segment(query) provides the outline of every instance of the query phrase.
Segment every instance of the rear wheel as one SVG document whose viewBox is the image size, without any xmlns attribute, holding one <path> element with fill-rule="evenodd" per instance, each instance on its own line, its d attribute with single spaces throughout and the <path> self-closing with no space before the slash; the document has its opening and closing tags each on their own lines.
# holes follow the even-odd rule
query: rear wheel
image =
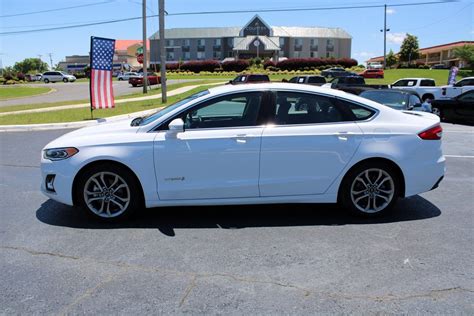
<svg viewBox="0 0 474 316">
<path fill-rule="evenodd" d="M 344 207 L 352 213 L 359 216 L 368 217 L 377 216 L 389 212 L 393 207 L 399 195 L 399 180 L 396 174 L 387 164 L 376 162 L 372 163 L 361 164 L 349 172 L 344 179 L 342 184 L 341 201 Z"/>
<path fill-rule="evenodd" d="M 85 212 L 89 215 L 97 219 L 104 221 L 113 221 L 122 220 L 128 217 L 134 213 L 138 207 L 142 205 L 142 199 L 139 189 L 139 184 L 134 176 L 130 171 L 123 167 L 118 165 L 97 165 L 87 170 L 81 177 L 78 186 L 77 199 Z"/>
</svg>

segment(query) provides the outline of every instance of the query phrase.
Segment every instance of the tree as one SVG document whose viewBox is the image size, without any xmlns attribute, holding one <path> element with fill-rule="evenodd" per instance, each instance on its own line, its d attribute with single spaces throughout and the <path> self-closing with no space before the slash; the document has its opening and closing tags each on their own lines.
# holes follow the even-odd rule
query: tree
<svg viewBox="0 0 474 316">
<path fill-rule="evenodd" d="M 44 72 L 48 70 L 48 64 L 42 61 L 41 59 L 37 58 L 27 58 L 22 61 L 14 64 L 13 69 L 17 72 L 26 74 L 30 72 Z"/>
<path fill-rule="evenodd" d="M 453 53 L 455 57 L 460 59 L 465 63 L 464 66 L 470 65 L 470 69 L 474 70 L 474 45 L 465 45 L 460 47 L 456 47 L 453 51 Z"/>
<path fill-rule="evenodd" d="M 392 49 L 390 49 L 390 50 L 386 57 L 386 66 L 390 67 L 395 65 L 398 61 L 398 58 L 394 53 Z"/>
<path fill-rule="evenodd" d="M 406 38 L 404 39 L 400 48 L 399 58 L 401 62 L 402 61 L 408 62 L 410 63 L 415 60 L 419 58 L 419 48 L 418 39 L 417 37 L 413 35 L 407 34 Z"/>
</svg>

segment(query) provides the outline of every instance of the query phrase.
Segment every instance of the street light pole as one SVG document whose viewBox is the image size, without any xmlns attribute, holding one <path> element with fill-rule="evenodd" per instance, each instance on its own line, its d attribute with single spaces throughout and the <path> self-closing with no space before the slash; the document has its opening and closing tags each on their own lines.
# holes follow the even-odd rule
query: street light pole
<svg viewBox="0 0 474 316">
<path fill-rule="evenodd" d="M 143 26 L 143 93 L 146 94 L 148 90 L 147 85 L 147 50 L 146 19 L 146 0 L 142 0 L 142 12 L 143 20 L 142 18 Z"/>
</svg>

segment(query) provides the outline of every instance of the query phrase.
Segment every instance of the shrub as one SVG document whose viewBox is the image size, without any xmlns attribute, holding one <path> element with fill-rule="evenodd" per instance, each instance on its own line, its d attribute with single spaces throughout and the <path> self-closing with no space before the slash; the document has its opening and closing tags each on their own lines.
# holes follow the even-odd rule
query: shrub
<svg viewBox="0 0 474 316">
<path fill-rule="evenodd" d="M 236 60 L 232 61 L 228 61 L 223 63 L 222 65 L 222 69 L 225 71 L 230 71 L 241 72 L 247 69 L 250 65 L 249 61 L 247 60 Z"/>
<path fill-rule="evenodd" d="M 321 59 L 317 58 L 291 58 L 283 61 L 279 62 L 276 66 L 284 70 L 304 70 L 317 69 L 322 70 L 321 66 L 325 66 L 325 68 L 329 68 L 326 66 L 331 66 L 331 67 L 335 65 L 339 67 L 349 68 L 357 65 L 357 61 L 353 59 L 347 58 L 336 59 L 334 58 Z"/>
<path fill-rule="evenodd" d="M 25 80 L 25 75 L 23 73 L 19 72 L 18 74 L 17 72 L 17 76 L 18 80 Z"/>
<path fill-rule="evenodd" d="M 220 65 L 218 61 L 214 60 L 205 60 L 201 61 L 191 61 L 183 63 L 181 67 L 181 69 L 186 71 L 190 71 L 194 73 L 199 73 L 203 71 L 213 72 L 215 68 L 220 68 Z"/>
<path fill-rule="evenodd" d="M 166 69 L 171 71 L 178 70 L 180 65 L 178 64 L 180 63 L 167 63 L 166 65 Z"/>
<path fill-rule="evenodd" d="M 8 85 L 12 85 L 16 84 L 16 81 L 14 80 L 6 80 L 4 84 Z"/>
</svg>

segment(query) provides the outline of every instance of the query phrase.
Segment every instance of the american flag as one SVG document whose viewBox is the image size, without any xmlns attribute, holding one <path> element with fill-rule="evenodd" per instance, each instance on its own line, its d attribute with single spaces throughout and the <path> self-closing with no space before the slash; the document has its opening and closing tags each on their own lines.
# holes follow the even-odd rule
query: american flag
<svg viewBox="0 0 474 316">
<path fill-rule="evenodd" d="M 115 45 L 115 40 L 111 39 L 92 37 L 91 40 L 91 76 L 90 87 L 91 103 L 92 109 L 96 109 L 115 108 L 112 81 L 113 60 Z"/>
</svg>

